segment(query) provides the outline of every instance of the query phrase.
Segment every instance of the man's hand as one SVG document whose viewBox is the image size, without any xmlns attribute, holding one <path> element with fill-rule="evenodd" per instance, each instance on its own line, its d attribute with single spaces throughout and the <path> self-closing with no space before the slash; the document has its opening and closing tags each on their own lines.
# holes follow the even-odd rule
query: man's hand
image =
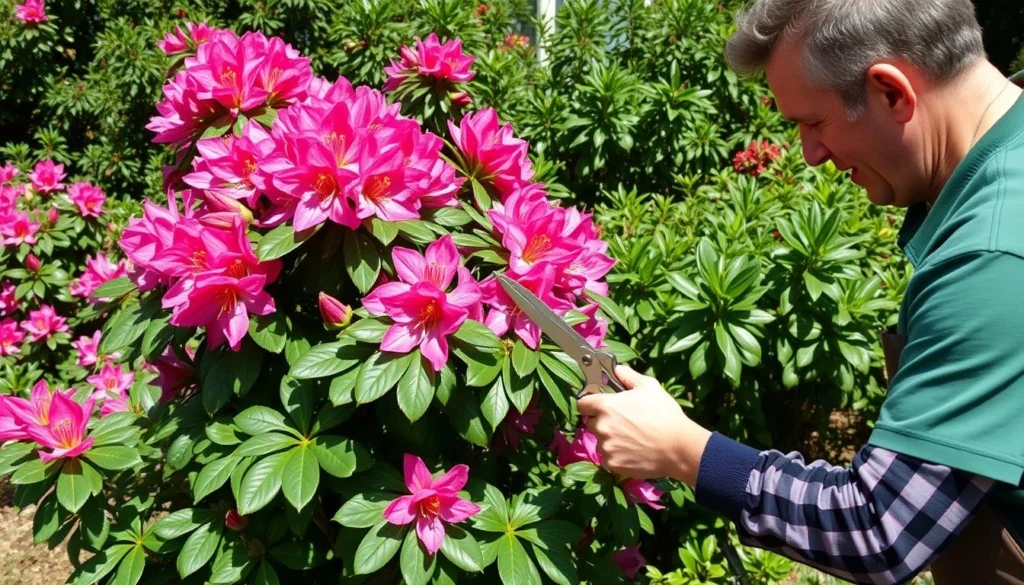
<svg viewBox="0 0 1024 585">
<path fill-rule="evenodd" d="M 594 393 L 578 400 L 579 413 L 590 418 L 586 427 L 597 437 L 604 467 L 619 475 L 641 479 L 671 477 L 695 486 L 701 456 L 711 433 L 688 418 L 674 398 L 665 391 L 656 379 L 638 373 L 626 366 L 619 365 L 615 373 L 629 391 L 616 394 Z"/>
</svg>

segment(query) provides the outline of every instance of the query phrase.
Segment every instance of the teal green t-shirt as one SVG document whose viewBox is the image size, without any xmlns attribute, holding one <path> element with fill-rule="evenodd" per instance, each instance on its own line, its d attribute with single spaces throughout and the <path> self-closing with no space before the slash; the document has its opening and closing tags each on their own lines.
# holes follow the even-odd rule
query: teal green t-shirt
<svg viewBox="0 0 1024 585">
<path fill-rule="evenodd" d="M 884 448 L 1000 481 L 997 501 L 1006 508 L 1024 492 L 1015 492 L 1024 474 L 1024 96 L 975 145 L 954 172 L 930 210 L 920 206 L 909 209 L 900 236 L 900 245 L 915 268 L 901 306 L 897 328 L 905 343 L 899 365 L 869 442 Z"/>
</svg>

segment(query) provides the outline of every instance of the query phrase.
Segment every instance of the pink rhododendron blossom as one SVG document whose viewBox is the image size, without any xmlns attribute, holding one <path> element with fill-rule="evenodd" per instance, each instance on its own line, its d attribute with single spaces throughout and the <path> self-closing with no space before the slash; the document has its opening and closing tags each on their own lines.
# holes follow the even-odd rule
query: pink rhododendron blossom
<svg viewBox="0 0 1024 585">
<path fill-rule="evenodd" d="M 93 397 L 99 400 L 103 399 L 102 393 L 107 392 L 112 394 L 116 394 L 128 390 L 130 387 L 134 378 L 134 374 L 130 371 L 124 371 L 121 365 L 114 365 L 109 363 L 104 365 L 100 373 L 87 377 L 88 382 L 96 387 L 96 392 L 93 393 Z"/>
<path fill-rule="evenodd" d="M 307 57 L 302 57 L 298 51 L 278 37 L 267 38 L 260 33 L 247 33 L 242 39 L 242 43 L 253 43 L 256 52 L 265 57 L 258 71 L 255 85 L 267 94 L 266 102 L 269 107 L 279 108 L 296 101 L 304 100 L 313 77 L 313 72 L 310 65 L 311 59 Z"/>
<path fill-rule="evenodd" d="M 574 440 L 570 445 L 565 436 L 560 430 L 556 429 L 553 440 L 548 448 L 555 451 L 558 465 L 563 468 L 573 463 L 584 461 L 588 461 L 600 467 L 602 459 L 599 451 L 596 437 L 585 428 L 581 427 L 576 430 Z"/>
<path fill-rule="evenodd" d="M 195 49 L 199 45 L 209 40 L 213 31 L 209 25 L 205 23 L 196 24 L 189 21 L 186 26 L 188 32 L 183 31 L 180 26 L 176 26 L 174 33 L 166 33 L 162 41 L 157 42 L 158 47 L 167 55 L 173 55 Z"/>
<path fill-rule="evenodd" d="M 648 563 L 639 551 L 640 543 L 636 543 L 613 554 L 612 559 L 615 564 L 625 577 L 633 579 L 637 573 Z"/>
<path fill-rule="evenodd" d="M 38 163 L 28 175 L 32 185 L 35 190 L 44 194 L 49 193 L 63 189 L 65 186 L 61 181 L 67 176 L 64 172 L 64 164 L 56 164 L 49 158 Z"/>
<path fill-rule="evenodd" d="M 241 136 L 237 137 L 230 133 L 223 137 L 203 139 L 197 143 L 198 156 L 193 163 L 193 171 L 183 177 L 183 181 L 194 188 L 210 191 L 230 198 L 244 201 L 251 207 L 256 204 L 259 192 L 266 191 L 269 178 L 258 172 L 260 163 L 275 150 L 275 144 L 269 133 L 257 122 L 249 121 L 245 125 Z"/>
<path fill-rule="evenodd" d="M 40 459 L 46 462 L 61 458 L 73 458 L 79 456 L 90 448 L 95 440 L 91 437 L 86 437 L 86 427 L 94 409 L 94 400 L 90 397 L 82 406 L 68 396 L 60 393 L 55 393 L 52 397 L 45 426 L 32 425 L 26 428 L 31 438 L 43 447 L 51 449 L 50 453 L 39 451 Z"/>
<path fill-rule="evenodd" d="M 19 246 L 23 244 L 35 245 L 36 241 L 36 234 L 40 227 L 40 223 L 31 220 L 27 212 L 19 212 L 8 216 L 4 222 L 0 225 L 0 232 L 4 237 L 2 243 L 7 246 Z"/>
<path fill-rule="evenodd" d="M 158 374 L 153 383 L 162 388 L 162 400 L 167 400 L 176 395 L 186 388 L 198 381 L 194 367 L 179 358 L 169 344 L 153 365 Z M 190 359 L 194 359 L 195 351 L 186 346 L 186 354 Z"/>
<path fill-rule="evenodd" d="M 574 326 L 575 330 L 580 333 L 589 344 L 598 349 L 606 348 L 604 340 L 606 336 L 608 328 L 608 322 L 604 319 L 597 317 L 596 313 L 599 307 L 596 303 L 577 309 L 577 310 L 587 316 L 589 320 Z"/>
<path fill-rule="evenodd" d="M 14 415 L 8 406 L 8 403 L 11 397 L 6 395 L 0 395 L 0 444 L 9 441 L 18 441 L 25 440 L 30 438 L 27 433 L 24 426 Z"/>
<path fill-rule="evenodd" d="M 397 275 L 402 282 L 391 282 L 379 286 L 363 299 L 363 306 L 372 314 L 390 316 L 394 323 L 385 334 L 380 347 L 385 351 L 407 353 L 419 345 L 423 356 L 430 361 L 436 371 L 440 371 L 448 361 L 448 349 L 447 336 L 458 330 L 466 318 L 478 318 L 480 314 L 480 288 L 468 270 L 464 267 L 450 235 L 445 235 L 428 246 L 424 256 L 409 248 L 395 247 L 392 253 Z M 457 273 L 459 278 L 457 286 L 450 292 L 446 292 Z"/>
<path fill-rule="evenodd" d="M 76 359 L 76 365 L 85 367 L 95 365 L 98 361 L 98 348 L 102 333 L 100 330 L 96 330 L 92 336 L 82 336 L 76 341 L 72 341 L 72 346 L 78 351 L 78 355 Z"/>
<path fill-rule="evenodd" d="M 44 303 L 39 309 L 30 312 L 28 318 L 21 323 L 21 327 L 31 335 L 30 341 L 35 342 L 50 338 L 54 333 L 67 332 L 68 328 L 65 317 L 58 316 L 53 307 Z"/>
<path fill-rule="evenodd" d="M 629 500 L 637 504 L 646 504 L 651 508 L 656 510 L 665 508 L 658 502 L 664 493 L 646 480 L 631 478 L 625 481 L 622 488 Z"/>
<path fill-rule="evenodd" d="M 487 108 L 471 113 L 463 117 L 458 126 L 448 121 L 449 130 L 453 140 L 466 160 L 469 174 L 486 183 L 493 185 L 503 200 L 516 189 L 526 185 L 534 176 L 533 166 L 527 156 L 528 145 L 525 141 L 514 137 L 511 124 L 499 125 L 497 113 L 491 108 Z"/>
<path fill-rule="evenodd" d="M 80 213 L 83 217 L 99 217 L 102 212 L 104 203 L 106 198 L 101 188 L 94 186 L 87 182 L 76 182 L 68 188 L 67 192 L 70 199 L 78 208 Z"/>
<path fill-rule="evenodd" d="M 22 341 L 24 340 L 25 333 L 19 329 L 18 322 L 10 318 L 5 318 L 0 324 L 0 356 L 8 356 L 20 353 Z"/>
<path fill-rule="evenodd" d="M 481 290 L 483 294 L 483 301 L 490 309 L 483 323 L 497 335 L 502 337 L 511 328 L 528 347 L 537 350 L 541 339 L 541 331 L 538 325 L 523 313 L 500 285 L 493 275 L 481 282 Z M 558 315 L 563 315 L 574 307 L 564 300 L 552 295 L 554 270 L 552 266 L 545 266 L 525 276 L 511 277 L 533 293 Z"/>
<path fill-rule="evenodd" d="M 45 0 L 25 0 L 24 3 L 16 5 L 16 18 L 22 22 L 34 24 L 49 21 L 48 17 L 45 11 Z"/>
<path fill-rule="evenodd" d="M 156 143 L 168 143 L 183 147 L 199 135 L 212 122 L 225 114 L 223 107 L 218 101 L 211 98 L 201 98 L 198 93 L 199 83 L 187 69 L 177 71 L 174 77 L 167 81 L 163 88 L 164 99 L 156 105 L 159 116 L 152 117 L 146 128 L 157 134 L 152 141 Z"/>
<path fill-rule="evenodd" d="M 539 422 L 543 412 L 537 405 L 539 397 L 535 394 L 524 412 L 520 413 L 516 408 L 510 408 L 508 413 L 503 423 L 502 427 L 505 438 L 514 451 L 518 451 L 519 447 L 519 439 L 520 433 L 531 434 L 535 431 L 536 426 Z"/>
<path fill-rule="evenodd" d="M 318 297 L 318 304 L 322 320 L 326 328 L 330 330 L 339 330 L 348 326 L 351 320 L 352 314 L 352 308 L 333 297 L 321 291 Z"/>
<path fill-rule="evenodd" d="M 35 274 L 39 272 L 41 268 L 41 262 L 37 256 L 33 253 L 29 253 L 26 257 L 24 263 L 27 270 Z"/>
<path fill-rule="evenodd" d="M 116 264 L 113 263 L 101 252 L 86 260 L 86 269 L 81 276 L 69 285 L 69 290 L 72 295 L 86 298 L 91 296 L 96 289 L 107 281 L 122 277 L 127 275 L 127 265 L 123 259 Z"/>
<path fill-rule="evenodd" d="M 405 482 L 411 495 L 401 496 L 388 504 L 383 513 L 385 520 L 394 525 L 406 525 L 415 521 L 417 536 L 429 555 L 434 555 L 441 548 L 445 535 L 444 523 L 454 524 L 461 522 L 478 513 L 481 508 L 472 502 L 459 497 L 458 493 L 468 481 L 469 467 L 463 464 L 457 465 L 443 475 L 434 479 L 421 458 L 406 453 L 403 462 Z"/>
<path fill-rule="evenodd" d="M 461 39 L 455 38 L 442 44 L 435 33 L 431 33 L 425 40 L 415 39 L 415 49 L 404 46 L 400 49 L 401 61 L 392 60 L 390 66 L 385 68 L 388 79 L 383 88 L 383 92 L 391 92 L 398 88 L 405 79 L 418 74 L 434 83 L 441 81 L 456 82 L 467 82 L 473 79 L 475 73 L 470 69 L 475 59 L 470 55 L 463 53 Z"/>
<path fill-rule="evenodd" d="M 0 184 L 7 184 L 20 174 L 20 170 L 10 162 L 6 162 L 5 166 L 0 167 Z"/>
<path fill-rule="evenodd" d="M 226 109 L 235 113 L 249 111 L 264 103 L 268 95 L 266 91 L 256 87 L 256 76 L 266 56 L 259 53 L 256 46 L 233 35 L 219 35 L 198 47 L 195 56 L 185 58 L 186 72 L 196 81 L 198 99 L 214 99 Z M 260 33 L 247 33 L 247 38 Z"/>
<path fill-rule="evenodd" d="M 174 198 L 171 196 L 168 208 L 159 207 L 148 200 L 144 202 L 143 218 L 132 217 L 119 242 L 120 247 L 134 264 L 130 279 L 143 291 L 147 291 L 159 284 L 169 284 L 170 276 L 152 268 L 153 258 L 159 253 L 171 247 L 174 227 L 181 219 Z"/>
<path fill-rule="evenodd" d="M 50 419 L 50 412 L 52 401 L 55 395 L 60 394 L 59 392 L 51 392 L 45 379 L 40 379 L 32 388 L 29 399 L 18 397 L 7 397 L 6 407 L 17 423 L 27 428 L 33 426 L 48 426 Z M 71 389 L 63 394 L 69 398 L 74 393 Z"/>
<path fill-rule="evenodd" d="M 235 352 L 240 349 L 241 342 L 248 330 L 249 314 L 266 315 L 275 311 L 275 301 L 263 289 L 267 279 L 262 273 L 238 278 L 230 276 L 206 273 L 196 278 L 193 287 L 184 303 L 176 306 L 170 322 L 177 326 L 206 328 L 211 348 L 216 348 L 226 341 Z"/>
<path fill-rule="evenodd" d="M 19 302 L 16 298 L 15 294 L 16 288 L 15 284 L 10 281 L 5 279 L 0 286 L 0 316 L 11 315 L 19 308 Z"/>
</svg>

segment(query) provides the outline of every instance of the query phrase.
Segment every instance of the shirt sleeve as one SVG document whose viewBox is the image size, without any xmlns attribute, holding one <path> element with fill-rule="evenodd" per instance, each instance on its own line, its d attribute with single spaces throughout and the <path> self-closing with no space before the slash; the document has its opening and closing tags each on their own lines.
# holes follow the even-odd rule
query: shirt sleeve
<svg viewBox="0 0 1024 585">
<path fill-rule="evenodd" d="M 857 583 L 906 583 L 924 568 L 958 535 L 994 485 L 993 480 L 906 456 L 878 447 L 866 446 L 857 453 L 851 468 L 832 466 L 821 460 L 807 464 L 798 453 L 785 454 L 774 450 L 759 452 L 714 432 L 701 460 L 696 489 L 697 502 L 728 516 L 736 523 L 743 544 L 767 549 L 830 574 Z"/>
</svg>

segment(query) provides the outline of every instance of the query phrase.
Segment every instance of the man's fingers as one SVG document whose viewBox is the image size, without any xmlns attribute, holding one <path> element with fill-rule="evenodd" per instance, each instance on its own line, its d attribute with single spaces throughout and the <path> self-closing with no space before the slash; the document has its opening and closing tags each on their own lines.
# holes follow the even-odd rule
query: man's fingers
<svg viewBox="0 0 1024 585">
<path fill-rule="evenodd" d="M 633 389 L 639 385 L 643 381 L 647 379 L 648 377 L 641 374 L 626 365 L 620 364 L 616 366 L 615 375 L 623 384 L 628 389 Z"/>
<path fill-rule="evenodd" d="M 577 400 L 577 407 L 580 414 L 586 416 L 596 416 L 602 411 L 603 401 L 606 397 L 600 394 L 589 394 Z"/>
</svg>

